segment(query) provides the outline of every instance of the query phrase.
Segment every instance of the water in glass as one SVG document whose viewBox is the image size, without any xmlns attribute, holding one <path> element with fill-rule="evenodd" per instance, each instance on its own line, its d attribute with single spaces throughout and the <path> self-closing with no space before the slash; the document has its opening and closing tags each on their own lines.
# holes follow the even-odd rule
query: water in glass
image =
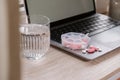
<svg viewBox="0 0 120 80">
<path fill-rule="evenodd" d="M 50 44 L 50 33 L 49 28 L 48 26 L 33 24 L 28 24 L 26 25 L 22 25 L 20 28 L 20 30 L 21 34 L 20 32 L 21 36 L 21 49 L 23 50 L 21 50 L 25 57 L 29 58 L 32 59 L 30 58 L 35 59 L 39 59 L 43 56 L 44 56 L 47 51 L 48 51 Z"/>
</svg>

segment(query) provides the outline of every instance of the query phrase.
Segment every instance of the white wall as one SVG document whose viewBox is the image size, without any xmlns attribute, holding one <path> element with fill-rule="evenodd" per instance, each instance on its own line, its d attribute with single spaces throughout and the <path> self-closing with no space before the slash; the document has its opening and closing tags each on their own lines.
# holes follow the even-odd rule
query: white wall
<svg viewBox="0 0 120 80">
<path fill-rule="evenodd" d="M 98 10 L 95 10 L 99 13 L 106 13 L 108 11 L 109 5 L 109 0 L 95 0 L 96 2 L 96 9 Z"/>
</svg>

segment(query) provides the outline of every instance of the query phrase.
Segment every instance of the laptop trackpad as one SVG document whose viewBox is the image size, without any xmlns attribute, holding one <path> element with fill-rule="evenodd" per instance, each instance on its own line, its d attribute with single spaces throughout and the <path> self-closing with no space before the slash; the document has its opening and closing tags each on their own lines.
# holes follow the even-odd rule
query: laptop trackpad
<svg viewBox="0 0 120 80">
<path fill-rule="evenodd" d="M 96 35 L 92 37 L 92 40 L 98 42 L 96 43 L 101 44 L 107 47 L 112 48 L 116 48 L 120 46 L 120 27 L 115 27 L 117 28 L 113 28 L 102 33 Z"/>
</svg>

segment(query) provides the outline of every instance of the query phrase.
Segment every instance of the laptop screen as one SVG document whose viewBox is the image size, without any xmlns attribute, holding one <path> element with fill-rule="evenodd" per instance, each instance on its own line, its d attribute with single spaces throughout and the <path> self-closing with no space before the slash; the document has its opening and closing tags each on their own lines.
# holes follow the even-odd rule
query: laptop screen
<svg viewBox="0 0 120 80">
<path fill-rule="evenodd" d="M 94 4 L 93 0 L 26 0 L 27 5 L 29 14 L 31 17 L 31 15 L 35 15 L 39 14 L 44 15 L 50 18 L 51 22 L 53 22 L 67 18 L 78 15 L 89 12 L 94 10 Z"/>
</svg>

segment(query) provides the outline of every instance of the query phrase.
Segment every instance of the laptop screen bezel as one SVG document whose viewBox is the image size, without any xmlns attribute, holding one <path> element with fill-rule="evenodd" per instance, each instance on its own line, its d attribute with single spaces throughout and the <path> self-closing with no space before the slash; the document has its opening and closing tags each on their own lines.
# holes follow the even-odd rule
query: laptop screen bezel
<svg viewBox="0 0 120 80">
<path fill-rule="evenodd" d="M 50 28 L 61 25 L 66 23 L 80 19 L 82 19 L 86 17 L 90 16 L 96 13 L 95 0 L 93 0 L 93 4 L 94 6 L 93 11 L 92 11 L 78 15 L 71 17 L 60 20 L 56 21 L 50 23 Z M 29 17 L 29 8 L 28 10 L 27 0 L 24 0 L 25 9 L 27 17 L 28 15 Z M 30 23 L 30 20 L 28 18 L 28 23 Z"/>
</svg>

